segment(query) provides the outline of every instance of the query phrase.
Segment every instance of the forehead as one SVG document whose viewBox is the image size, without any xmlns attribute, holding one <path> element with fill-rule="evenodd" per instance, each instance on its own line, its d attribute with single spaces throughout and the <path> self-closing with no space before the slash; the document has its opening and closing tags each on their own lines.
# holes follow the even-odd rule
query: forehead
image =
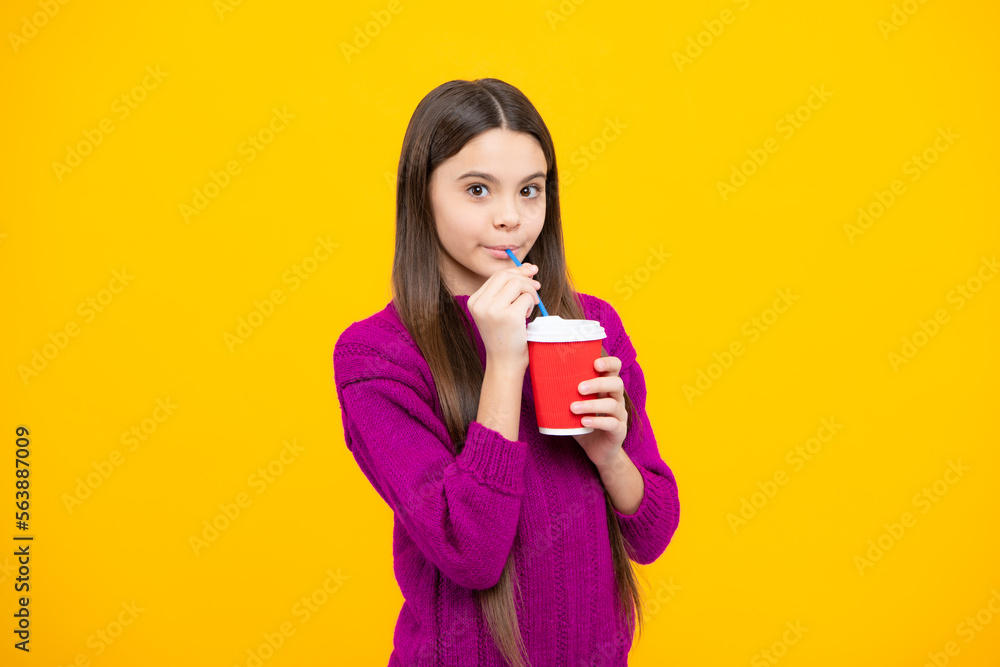
<svg viewBox="0 0 1000 667">
<path fill-rule="evenodd" d="M 447 167 L 447 171 L 459 173 L 467 169 L 488 170 L 501 178 L 521 179 L 525 176 L 526 170 L 546 172 L 546 163 L 544 154 L 538 141 L 529 134 L 494 128 L 478 135 L 465 144 L 459 152 L 441 164 L 440 167 Z"/>
</svg>

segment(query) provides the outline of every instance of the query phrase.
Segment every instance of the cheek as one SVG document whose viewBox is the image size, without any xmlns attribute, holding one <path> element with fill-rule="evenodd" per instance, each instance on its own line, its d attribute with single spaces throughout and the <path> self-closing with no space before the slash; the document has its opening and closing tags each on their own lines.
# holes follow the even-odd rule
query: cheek
<svg viewBox="0 0 1000 667">
<path fill-rule="evenodd" d="M 532 222 L 540 227 L 544 221 L 545 218 L 546 206 L 544 202 L 537 205 L 532 205 L 527 212 L 527 216 Z"/>
<path fill-rule="evenodd" d="M 446 235 L 450 237 L 461 236 L 467 226 L 467 222 L 469 217 L 468 212 L 460 202 L 452 201 L 443 201 L 436 209 L 435 218 L 440 235 Z"/>
<path fill-rule="evenodd" d="M 467 212 L 452 210 L 438 222 L 438 235 L 450 249 L 459 252 L 464 252 L 470 246 L 478 245 L 474 232 L 478 225 L 476 220 L 471 212 Z"/>
<path fill-rule="evenodd" d="M 475 202 L 471 202 L 464 198 L 457 196 L 447 200 L 443 207 L 444 214 L 452 221 L 454 227 L 458 227 L 465 226 L 470 219 L 475 219 L 482 216 L 480 209 L 475 206 Z"/>
</svg>

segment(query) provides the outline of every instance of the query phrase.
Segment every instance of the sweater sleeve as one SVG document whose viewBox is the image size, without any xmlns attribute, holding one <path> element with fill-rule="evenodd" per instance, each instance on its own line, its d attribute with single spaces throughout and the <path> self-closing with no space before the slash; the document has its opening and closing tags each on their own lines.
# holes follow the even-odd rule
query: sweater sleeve
<svg viewBox="0 0 1000 667">
<path fill-rule="evenodd" d="M 342 334 L 334 353 L 335 377 L 346 443 L 368 480 L 392 509 L 423 555 L 456 584 L 471 589 L 488 589 L 498 583 L 514 541 L 524 490 L 525 442 L 513 441 L 473 420 L 469 426 L 464 446 L 457 456 L 452 453 L 447 428 L 431 407 L 435 404 L 432 387 L 402 359 L 419 353 L 401 354 L 405 346 L 397 341 L 384 346 L 361 344 Z"/>
<path fill-rule="evenodd" d="M 679 523 L 679 498 L 674 475 L 662 458 L 646 410 L 646 389 L 643 371 L 636 360 L 636 352 L 618 314 L 612 306 L 602 300 L 600 304 L 601 320 L 609 333 L 604 345 L 609 355 L 618 357 L 623 363 L 619 373 L 626 390 L 635 407 L 623 445 L 623 449 L 641 474 L 644 485 L 644 493 L 635 514 L 626 515 L 614 509 L 614 514 L 631 551 L 633 561 L 644 565 L 652 563 L 665 551 Z"/>
</svg>

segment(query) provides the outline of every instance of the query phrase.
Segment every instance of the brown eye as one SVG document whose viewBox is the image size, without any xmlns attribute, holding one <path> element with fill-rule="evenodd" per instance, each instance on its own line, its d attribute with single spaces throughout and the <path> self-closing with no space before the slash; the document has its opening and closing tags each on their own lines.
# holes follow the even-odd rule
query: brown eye
<svg viewBox="0 0 1000 667">
<path fill-rule="evenodd" d="M 482 193 L 485 189 L 483 185 L 479 184 L 475 184 L 466 189 L 475 197 L 478 198 L 482 198 Z"/>
<path fill-rule="evenodd" d="M 536 185 L 525 186 L 522 190 L 522 194 L 527 190 L 529 191 L 528 198 L 533 198 L 538 196 L 541 192 L 541 188 Z M 534 194 L 530 194 L 530 190 L 533 188 L 534 190 Z"/>
</svg>

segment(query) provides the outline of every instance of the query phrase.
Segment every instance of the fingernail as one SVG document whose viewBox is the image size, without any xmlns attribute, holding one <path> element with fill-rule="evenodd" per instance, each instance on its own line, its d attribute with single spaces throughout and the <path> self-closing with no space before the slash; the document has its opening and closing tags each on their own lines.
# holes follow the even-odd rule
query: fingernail
<svg viewBox="0 0 1000 667">
<path fill-rule="evenodd" d="M 589 385 L 588 383 L 584 383 L 580 385 L 580 392 L 583 393 L 587 392 L 589 389 Z"/>
</svg>

